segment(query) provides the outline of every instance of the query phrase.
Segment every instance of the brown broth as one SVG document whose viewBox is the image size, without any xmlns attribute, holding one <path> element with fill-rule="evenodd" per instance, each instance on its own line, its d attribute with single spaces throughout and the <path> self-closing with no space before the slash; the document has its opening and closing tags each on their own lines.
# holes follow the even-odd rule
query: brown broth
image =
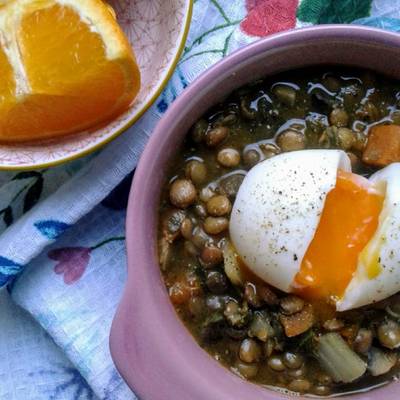
<svg viewBox="0 0 400 400">
<path fill-rule="evenodd" d="M 305 148 L 341 148 L 351 153 L 354 159 L 353 172 L 368 176 L 377 169 L 362 163 L 361 159 L 370 126 L 378 124 L 400 124 L 400 85 L 389 78 L 364 70 L 330 68 L 325 67 L 290 72 L 255 82 L 237 90 L 221 103 L 211 108 L 187 137 L 170 167 L 160 203 L 160 228 L 159 232 L 162 275 L 178 314 L 195 339 L 212 357 L 235 373 L 245 378 L 246 373 L 240 372 L 239 350 L 243 339 L 249 339 L 249 327 L 257 314 L 264 316 L 272 327 L 275 335 L 266 341 L 253 338 L 261 352 L 261 357 L 252 363 L 248 379 L 261 385 L 289 390 L 294 377 L 294 370 L 274 371 L 268 365 L 268 359 L 273 355 L 281 356 L 286 350 L 303 356 L 305 369 L 298 377 L 310 382 L 305 394 L 319 394 L 321 385 L 326 386 L 326 395 L 363 391 L 397 378 L 399 362 L 387 373 L 373 378 L 367 371 L 360 379 L 350 384 L 334 383 L 321 376 L 324 372 L 314 355 L 315 340 L 327 331 L 323 323 L 334 318 L 340 319 L 344 325 L 339 331 L 350 347 L 354 348 L 355 335 L 361 327 L 372 332 L 374 346 L 387 351 L 377 338 L 377 327 L 389 319 L 399 321 L 387 312 L 387 306 L 400 310 L 400 301 L 397 295 L 377 304 L 338 314 L 331 306 L 322 302 L 312 303 L 315 320 L 312 328 L 298 336 L 287 338 L 278 319 L 282 311 L 278 303 L 288 295 L 261 282 L 249 273 L 245 273 L 245 281 L 256 286 L 256 295 L 251 298 L 244 288 L 231 283 L 224 270 L 222 259 L 214 265 L 201 258 L 204 247 L 222 248 L 229 235 L 228 230 L 203 237 L 197 233 L 204 229 L 206 202 L 200 200 L 200 191 L 206 187 L 218 194 L 226 195 L 233 204 L 240 178 L 251 168 L 245 155 L 247 150 L 254 150 L 261 161 L 269 157 L 277 148 L 278 136 L 287 129 L 297 132 Z M 187 178 L 187 163 L 191 160 L 200 160 L 206 168 L 207 176 L 204 182 L 195 186 L 197 199 L 179 215 L 191 220 L 193 227 L 192 236 L 185 239 L 179 232 L 181 221 L 166 219 L 166 213 L 174 213 L 177 209 L 170 201 L 171 182 L 179 178 Z M 337 129 L 329 120 L 333 108 L 341 108 L 347 114 L 341 122 L 354 134 L 354 142 L 350 149 L 336 137 Z M 241 154 L 240 162 L 232 168 L 224 167 L 217 159 L 218 151 L 224 148 L 235 149 Z M 226 127 L 230 133 L 221 143 L 212 147 L 205 145 L 205 137 L 213 128 Z M 236 302 L 244 319 L 236 326 L 226 317 L 227 302 Z M 260 299 L 260 288 L 263 284 L 278 299 L 275 305 Z M 289 88 L 288 92 L 277 94 L 276 87 Z M 368 360 L 367 355 L 360 354 L 361 358 Z M 282 142 L 283 148 L 291 144 Z M 268 355 L 268 347 L 274 350 Z M 201 137 L 200 142 L 192 139 Z"/>
</svg>

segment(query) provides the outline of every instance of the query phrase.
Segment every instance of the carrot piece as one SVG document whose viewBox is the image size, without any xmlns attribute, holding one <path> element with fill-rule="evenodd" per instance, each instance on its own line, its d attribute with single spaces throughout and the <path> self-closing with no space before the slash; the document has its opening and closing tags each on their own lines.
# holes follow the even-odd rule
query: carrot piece
<svg viewBox="0 0 400 400">
<path fill-rule="evenodd" d="M 367 144 L 362 157 L 364 163 L 374 166 L 383 167 L 395 162 L 400 162 L 400 126 L 396 125 L 379 125 L 371 128 L 369 135 Z"/>
<path fill-rule="evenodd" d="M 198 295 L 201 291 L 201 287 L 200 282 L 195 275 L 188 274 L 180 275 L 169 289 L 169 295 L 172 302 L 176 305 L 180 305 L 185 303 L 189 301 L 191 297 Z"/>
<path fill-rule="evenodd" d="M 280 315 L 280 321 L 284 328 L 287 337 L 293 337 L 301 334 L 305 332 L 313 326 L 314 320 L 314 315 L 312 306 L 310 304 L 306 304 L 303 309 L 303 310 L 295 314 L 287 316 L 285 315 Z"/>
</svg>

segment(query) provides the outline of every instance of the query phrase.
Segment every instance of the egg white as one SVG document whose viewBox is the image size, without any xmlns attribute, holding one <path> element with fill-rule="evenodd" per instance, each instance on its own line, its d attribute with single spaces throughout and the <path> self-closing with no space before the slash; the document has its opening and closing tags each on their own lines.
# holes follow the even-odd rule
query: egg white
<svg viewBox="0 0 400 400">
<path fill-rule="evenodd" d="M 300 268 L 302 260 L 319 224 L 327 193 L 335 187 L 338 168 L 351 172 L 351 163 L 345 152 L 338 150 L 306 150 L 282 154 L 261 162 L 250 170 L 239 189 L 232 211 L 230 223 L 230 235 L 238 253 L 249 268 L 264 281 L 286 292 L 290 292 L 293 288 L 294 279 Z"/>
</svg>

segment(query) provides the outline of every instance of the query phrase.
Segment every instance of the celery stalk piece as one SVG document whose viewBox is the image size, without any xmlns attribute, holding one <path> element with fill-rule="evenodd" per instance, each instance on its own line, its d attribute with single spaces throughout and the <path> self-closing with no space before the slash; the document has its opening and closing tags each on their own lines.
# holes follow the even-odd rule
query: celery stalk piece
<svg viewBox="0 0 400 400">
<path fill-rule="evenodd" d="M 340 335 L 336 333 L 328 333 L 321 336 L 317 348 L 316 355 L 321 365 L 331 376 L 335 382 L 340 382 L 349 383 L 361 377 L 366 372 L 367 365 L 348 345 Z"/>
</svg>

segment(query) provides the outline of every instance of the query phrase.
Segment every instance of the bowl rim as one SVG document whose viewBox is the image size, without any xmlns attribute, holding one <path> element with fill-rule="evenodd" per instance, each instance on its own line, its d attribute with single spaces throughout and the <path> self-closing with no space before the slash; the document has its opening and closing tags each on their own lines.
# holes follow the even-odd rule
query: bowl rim
<svg viewBox="0 0 400 400">
<path fill-rule="evenodd" d="M 133 390 L 144 399 L 150 398 L 146 391 L 149 384 L 144 373 L 139 374 L 131 369 L 133 361 L 127 357 L 138 354 L 138 341 L 131 337 L 127 337 L 126 325 L 129 318 L 133 318 L 132 310 L 138 312 L 144 303 L 151 319 L 154 315 L 162 319 L 163 315 L 157 308 L 157 304 L 149 304 L 149 300 L 155 299 L 151 291 L 163 291 L 166 298 L 167 294 L 157 263 L 150 259 L 151 247 L 156 244 L 156 237 L 148 237 L 149 229 L 146 218 L 156 210 L 148 210 L 149 186 L 157 167 L 157 163 L 164 149 L 168 148 L 170 140 L 178 135 L 175 130 L 169 127 L 179 114 L 189 106 L 194 93 L 201 93 L 201 88 L 215 79 L 233 64 L 239 64 L 249 57 L 253 57 L 273 47 L 296 43 L 304 40 L 337 38 L 368 41 L 400 48 L 400 35 L 380 29 L 354 25 L 324 25 L 303 28 L 276 34 L 257 41 L 236 51 L 204 72 L 177 98 L 157 125 L 142 155 L 133 181 L 129 198 L 126 222 L 126 235 L 128 266 L 128 276 L 123 295 L 114 320 L 110 337 L 111 353 L 118 370 Z M 200 390 L 190 386 L 198 386 L 206 381 L 200 379 L 200 373 L 194 378 L 187 370 L 182 371 L 182 359 L 180 353 L 174 353 L 174 357 L 169 360 L 169 373 L 164 371 L 170 378 L 180 376 L 180 380 L 175 379 L 178 386 L 185 379 L 188 398 L 201 399 L 209 398 L 225 400 L 233 399 L 213 386 L 207 385 Z M 241 387 L 252 387 L 252 394 L 268 400 L 289 399 L 286 395 L 267 390 L 260 385 L 256 385 L 241 381 Z M 149 346 L 150 352 L 147 356 L 150 365 L 161 364 L 172 347 L 160 354 L 158 348 Z M 140 331 L 147 334 L 141 345 L 156 340 L 159 332 L 150 335 L 145 323 L 139 320 L 135 322 L 135 334 L 140 335 Z M 203 352 L 211 371 L 214 363 L 209 355 L 201 349 L 185 328 L 185 333 L 179 340 L 190 340 L 190 351 L 195 352 L 194 346 Z M 356 399 L 371 400 L 377 397 L 370 392 L 359 395 L 345 396 L 340 399 Z M 229 374 L 236 379 L 240 379 L 226 369 L 218 365 L 220 376 L 225 371 L 225 383 Z M 177 331 L 182 328 L 183 324 L 175 313 L 173 324 Z M 157 287 L 149 287 L 150 275 L 158 275 Z M 392 383 L 384 389 L 396 397 Z M 167 344 L 174 347 L 174 338 L 165 338 Z M 233 377 L 230 382 L 240 390 Z M 140 283 L 140 296 L 136 292 Z M 170 393 L 163 393 L 166 398 L 170 397 Z M 185 349 L 189 351 L 189 346 L 185 342 Z M 158 381 L 153 383 L 154 386 L 161 385 Z M 134 304 L 135 300 L 141 300 Z"/>
<path fill-rule="evenodd" d="M 191 23 L 193 12 L 194 0 L 187 0 L 187 9 L 182 30 L 179 44 L 164 77 L 151 97 L 145 102 L 140 110 L 122 125 L 112 134 L 108 136 L 93 146 L 77 152 L 69 156 L 59 158 L 59 159 L 52 161 L 29 165 L 0 165 L 0 171 L 25 171 L 35 169 L 40 169 L 59 166 L 71 161 L 76 160 L 100 150 L 121 135 L 140 119 L 153 104 L 162 92 L 173 74 L 178 63 L 185 46 Z"/>
</svg>

